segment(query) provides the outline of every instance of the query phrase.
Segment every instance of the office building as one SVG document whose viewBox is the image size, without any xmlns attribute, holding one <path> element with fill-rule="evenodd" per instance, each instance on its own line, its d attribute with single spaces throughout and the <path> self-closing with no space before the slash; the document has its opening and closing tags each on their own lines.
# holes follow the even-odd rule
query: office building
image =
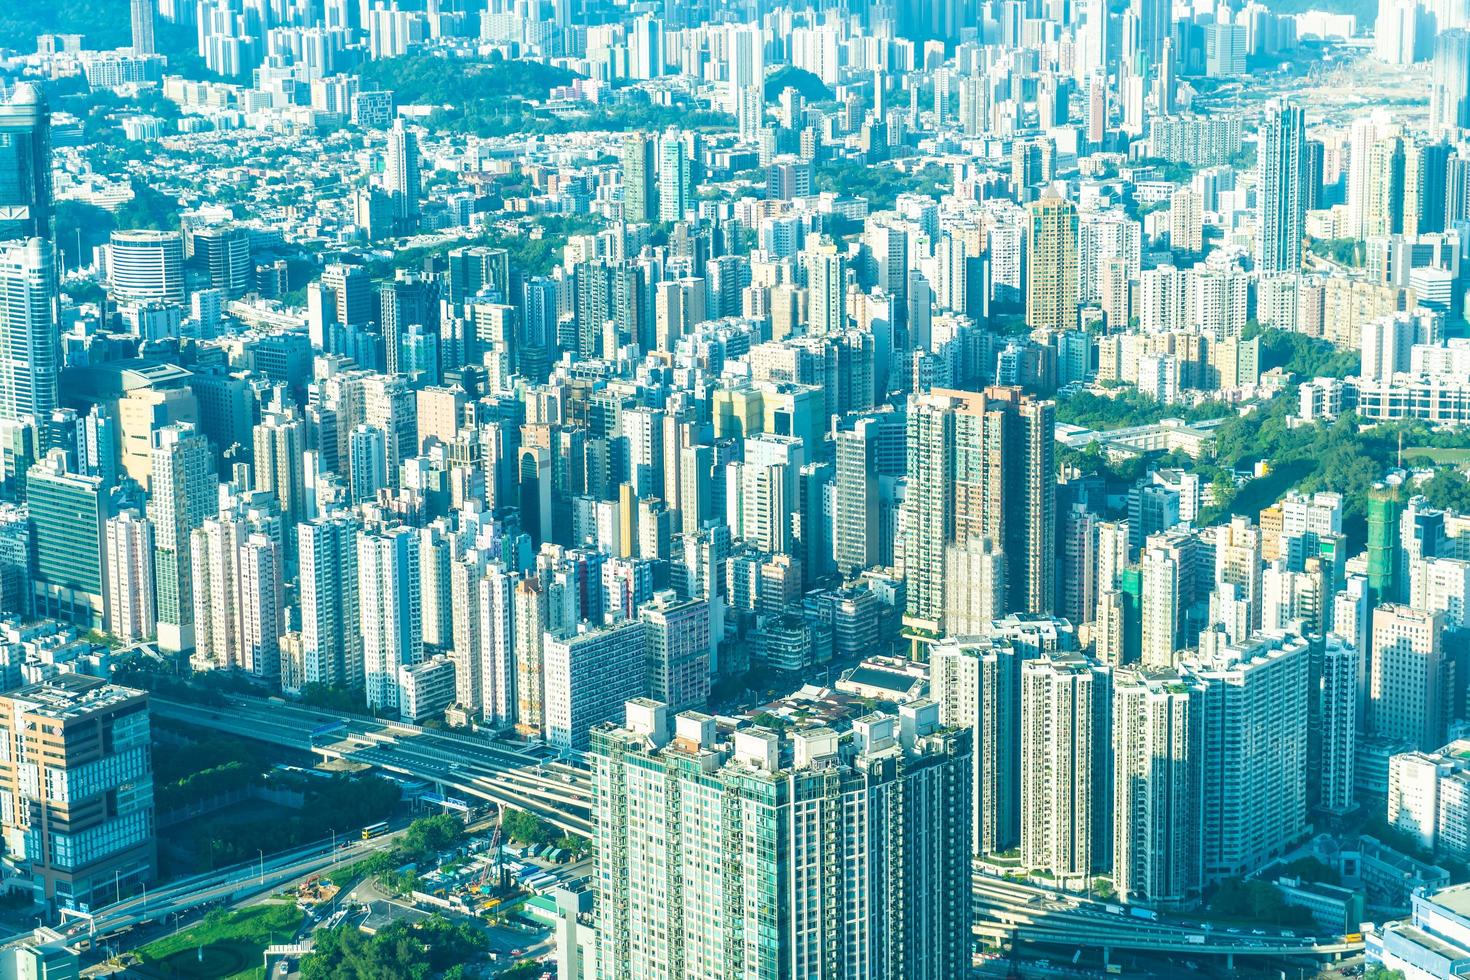
<svg viewBox="0 0 1470 980">
<path fill-rule="evenodd" d="M 30 420 L 34 423 L 46 419 L 58 405 L 58 379 L 61 362 L 59 343 L 59 302 L 55 249 L 41 237 L 0 243 L 0 420 Z"/>
<path fill-rule="evenodd" d="M 82 476 L 66 471 L 63 451 L 55 450 L 27 474 L 27 500 L 33 531 L 33 601 L 36 614 L 76 624 L 87 629 L 104 629 L 109 621 L 107 601 L 105 524 L 110 516 L 109 496 L 98 477 Z"/>
<path fill-rule="evenodd" d="M 150 883 L 155 873 L 154 802 L 148 697 L 144 692 L 116 686 L 76 673 L 64 673 L 51 680 L 0 695 L 0 801 L 0 821 L 8 859 L 14 862 L 33 890 L 35 899 L 49 910 L 98 908 L 131 894 Z"/>
<path fill-rule="evenodd" d="M 35 238 L 49 240 L 53 237 L 53 203 L 51 169 L 50 115 L 45 99 L 38 86 L 29 82 L 19 82 L 11 89 L 8 100 L 0 101 L 0 241 Z"/>
<path fill-rule="evenodd" d="M 410 234 L 417 229 L 422 188 L 420 173 L 419 154 L 416 136 L 406 128 L 400 116 L 388 134 L 384 176 L 385 188 L 393 203 L 395 216 L 401 232 Z"/>
<path fill-rule="evenodd" d="M 108 249 L 108 280 L 113 299 L 120 304 L 143 304 L 154 302 L 182 304 L 185 298 L 183 238 L 177 231 L 119 230 L 112 233 Z"/>
</svg>

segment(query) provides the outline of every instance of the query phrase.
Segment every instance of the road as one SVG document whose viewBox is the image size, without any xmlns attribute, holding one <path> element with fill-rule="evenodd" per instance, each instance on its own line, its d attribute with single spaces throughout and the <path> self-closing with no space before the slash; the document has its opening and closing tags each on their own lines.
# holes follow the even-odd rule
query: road
<svg viewBox="0 0 1470 980">
<path fill-rule="evenodd" d="M 1301 957 L 1328 960 L 1361 952 L 1364 944 L 1343 942 L 1337 937 L 1313 937 L 1304 929 L 1295 932 L 1231 927 L 1171 917 L 1150 920 L 1108 911 L 1106 904 L 976 872 L 973 881 L 976 916 L 986 921 L 974 927 L 977 935 L 989 939 L 1028 942 L 1072 948 L 1082 947 L 1202 956 Z"/>
<path fill-rule="evenodd" d="M 225 707 L 192 704 L 155 695 L 151 699 L 152 712 L 159 718 L 212 729 L 334 759 L 347 760 L 431 784 L 443 795 L 494 803 L 529 812 L 566 833 L 591 837 L 591 781 L 588 771 L 543 758 L 526 747 L 475 736 L 425 729 L 402 723 L 341 714 L 258 698 L 232 696 Z"/>
<path fill-rule="evenodd" d="M 162 923 L 216 903 L 233 903 L 280 888 L 298 879 L 363 858 L 394 843 L 403 830 L 397 830 L 368 841 L 350 840 L 337 846 L 329 839 L 224 868 L 180 879 L 92 911 L 90 915 L 67 913 L 60 929 L 71 944 L 100 939 L 146 923 Z M 29 931 L 0 940 L 4 946 L 31 941 L 34 936 Z"/>
</svg>

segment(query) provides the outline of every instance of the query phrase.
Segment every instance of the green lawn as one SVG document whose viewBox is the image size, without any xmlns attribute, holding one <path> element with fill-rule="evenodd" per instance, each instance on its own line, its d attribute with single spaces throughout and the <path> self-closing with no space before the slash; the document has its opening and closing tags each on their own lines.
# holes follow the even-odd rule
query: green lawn
<svg viewBox="0 0 1470 980">
<path fill-rule="evenodd" d="M 1416 456 L 1424 456 L 1441 465 L 1459 465 L 1470 462 L 1470 448 L 1409 447 L 1404 449 L 1403 454 L 1405 461 L 1410 461 Z"/>
<path fill-rule="evenodd" d="M 288 942 L 294 938 L 305 914 L 293 904 L 266 904 L 220 915 L 212 913 L 205 921 L 177 935 L 160 939 L 136 951 L 144 965 L 137 971 L 139 975 L 163 978 L 224 978 L 228 980 L 255 980 L 263 975 L 263 952 L 268 945 Z"/>
</svg>

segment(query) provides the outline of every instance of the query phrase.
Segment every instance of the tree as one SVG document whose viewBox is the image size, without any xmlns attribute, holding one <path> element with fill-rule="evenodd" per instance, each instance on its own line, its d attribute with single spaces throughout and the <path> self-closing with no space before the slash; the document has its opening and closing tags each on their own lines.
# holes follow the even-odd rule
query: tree
<svg viewBox="0 0 1470 980">
<path fill-rule="evenodd" d="M 1464 513 L 1470 513 L 1470 482 L 1463 473 L 1451 468 L 1441 468 L 1436 470 L 1433 476 L 1418 488 L 1418 492 L 1423 494 L 1432 507 Z"/>
<path fill-rule="evenodd" d="M 536 844 L 547 843 L 553 838 L 554 832 L 536 815 L 519 810 L 507 809 L 502 811 L 501 828 L 507 838 L 527 843 Z"/>
</svg>

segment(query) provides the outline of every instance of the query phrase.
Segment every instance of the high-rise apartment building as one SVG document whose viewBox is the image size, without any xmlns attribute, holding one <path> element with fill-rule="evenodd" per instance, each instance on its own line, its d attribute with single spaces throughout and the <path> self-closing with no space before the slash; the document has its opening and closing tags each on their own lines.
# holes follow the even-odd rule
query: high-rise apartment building
<svg viewBox="0 0 1470 980">
<path fill-rule="evenodd" d="M 123 509 L 105 522 L 105 546 L 108 632 L 126 644 L 151 638 L 156 630 L 154 598 L 154 536 L 151 524 L 136 509 Z"/>
<path fill-rule="evenodd" d="M 303 682 L 349 688 L 360 688 L 364 682 L 357 548 L 358 522 L 350 517 L 331 516 L 296 525 L 301 638 L 303 651 Z"/>
<path fill-rule="evenodd" d="M 142 56 L 156 53 L 155 32 L 155 13 L 153 0 L 130 0 L 132 50 L 134 55 Z"/>
<path fill-rule="evenodd" d="M 708 698 L 710 686 L 710 614 L 708 601 L 701 598 L 679 599 L 671 589 L 655 593 L 653 600 L 640 607 L 638 616 L 647 626 L 649 693 L 652 698 L 678 710 L 703 708 Z"/>
<path fill-rule="evenodd" d="M 624 137 L 621 150 L 623 218 L 630 223 L 647 223 L 659 220 L 658 201 L 657 139 L 645 133 L 630 133 Z"/>
<path fill-rule="evenodd" d="M 1432 751 L 1444 744 L 1449 715 L 1449 691 L 1453 667 L 1443 648 L 1446 613 L 1419 609 L 1392 603 L 1378 605 L 1372 612 L 1372 671 L 1370 683 L 1369 724 L 1372 735 L 1409 742 L 1421 751 Z"/>
<path fill-rule="evenodd" d="M 1260 149 L 1258 159 L 1257 267 L 1264 272 L 1294 272 L 1300 269 L 1302 241 L 1305 230 L 1306 193 L 1305 122 L 1303 110 L 1282 100 L 1269 103 L 1260 131 Z"/>
<path fill-rule="evenodd" d="M 945 550 L 950 543 L 985 537 L 999 546 L 1004 555 L 1008 610 L 1049 614 L 1054 606 L 1056 550 L 1054 453 L 1054 405 L 1010 387 L 990 387 L 982 393 L 938 389 L 910 398 L 907 426 L 908 495 L 905 502 L 907 621 L 915 630 L 944 632 Z"/>
<path fill-rule="evenodd" d="M 0 821 L 8 860 L 14 861 L 33 889 L 36 900 L 51 908 L 86 909 L 108 904 L 150 883 L 155 873 L 154 802 L 148 697 L 144 692 L 116 686 L 78 673 L 64 673 L 53 679 L 0 695 Z"/>
<path fill-rule="evenodd" d="M 1104 805 L 1111 785 L 1101 778 L 1107 774 L 1108 669 L 1095 666 L 1078 654 L 1040 657 L 1023 663 L 1020 670 L 1020 727 L 1021 749 L 1019 790 L 1021 864 L 1031 871 L 1043 873 L 1067 889 L 1087 889 L 1095 863 L 1095 834 L 1108 811 Z"/>
<path fill-rule="evenodd" d="M 597 725 L 616 718 L 624 702 L 644 696 L 647 687 L 648 625 L 639 619 L 594 627 L 584 621 L 574 629 L 547 633 L 541 646 L 545 696 L 543 724 L 547 743 L 562 751 L 586 751 L 590 730 Z"/>
<path fill-rule="evenodd" d="M 363 677 L 368 705 L 397 712 L 400 706 L 399 667 L 413 667 L 423 659 L 420 581 L 418 571 L 419 552 L 412 527 L 396 527 L 380 533 L 360 532 L 357 539 L 358 594 L 364 667 Z"/>
<path fill-rule="evenodd" d="M 930 647 L 930 695 L 939 706 L 941 724 L 947 727 L 970 729 L 972 746 L 969 792 L 972 800 L 972 840 L 976 856 L 1007 851 L 1019 844 L 1020 675 L 1023 653 L 1003 640 L 970 637 L 947 639 Z"/>
<path fill-rule="evenodd" d="M 814 727 L 785 735 L 749 727 L 719 741 L 713 717 L 687 711 L 671 721 L 663 704 L 641 698 L 626 705 L 626 723 L 601 725 L 593 731 L 600 975 L 617 980 L 656 976 L 855 976 L 891 980 L 943 980 L 966 972 L 970 958 L 969 732 L 939 728 L 938 709 L 931 701 L 904 705 L 898 717 L 875 712 L 854 722 L 850 733 Z"/>
<path fill-rule="evenodd" d="M 208 441 L 191 423 L 177 423 L 157 429 L 153 434 L 148 515 L 153 526 L 154 546 L 154 583 L 156 591 L 157 638 L 161 649 L 177 653 L 194 647 L 194 606 L 190 535 L 216 510 L 216 481 L 213 454 Z"/>
<path fill-rule="evenodd" d="M 1113 883 L 1120 900 L 1155 904 L 1183 904 L 1197 896 L 1203 884 L 1202 850 L 1203 814 L 1203 686 L 1174 672 L 1150 673 L 1122 670 L 1114 672 L 1112 688 L 1112 767 L 1110 775 L 1113 797 Z"/>
<path fill-rule="evenodd" d="M 384 176 L 385 188 L 393 202 L 395 216 L 402 231 L 409 232 L 416 230 L 422 193 L 418 145 L 416 135 L 407 129 L 400 116 L 388 134 Z"/>
<path fill-rule="evenodd" d="M 1028 328 L 1077 329 L 1078 318 L 1078 211 L 1071 201 L 1049 191 L 1027 207 L 1026 320 Z"/>
<path fill-rule="evenodd" d="M 1307 640 L 1293 636 L 1257 636 L 1240 643 L 1226 643 L 1210 630 L 1201 634 L 1199 654 L 1183 663 L 1187 673 L 1203 685 L 1204 823 L 1202 846 L 1206 882 L 1248 874 L 1283 854 L 1306 833 L 1310 652 Z"/>
</svg>

